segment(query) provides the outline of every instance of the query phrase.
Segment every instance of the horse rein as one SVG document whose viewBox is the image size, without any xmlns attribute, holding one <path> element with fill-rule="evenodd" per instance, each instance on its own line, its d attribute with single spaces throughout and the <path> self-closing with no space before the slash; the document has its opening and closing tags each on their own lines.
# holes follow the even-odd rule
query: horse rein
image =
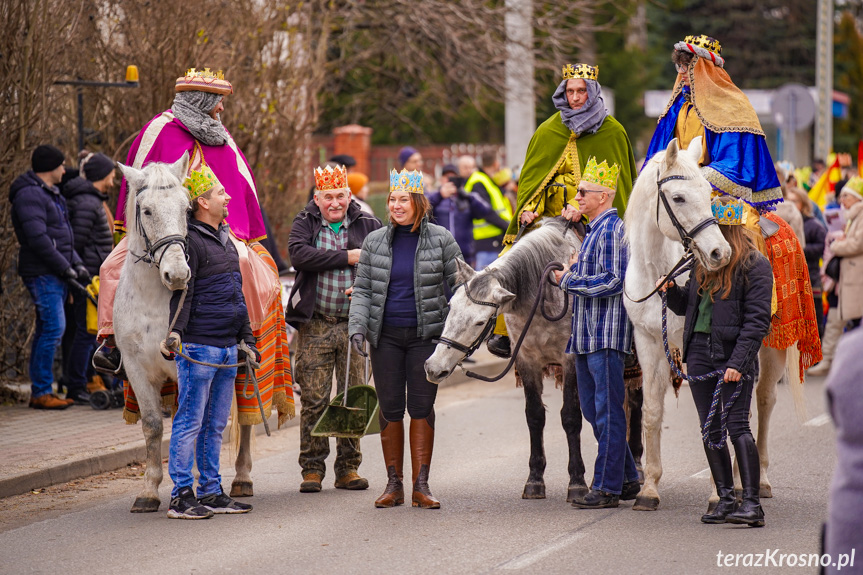
<svg viewBox="0 0 863 575">
<path fill-rule="evenodd" d="M 497 316 L 500 308 L 500 304 L 479 300 L 473 297 L 470 292 L 468 282 L 466 282 L 455 287 L 454 291 L 463 286 L 468 299 L 475 304 L 483 306 L 493 307 L 495 310 L 487 322 L 479 336 L 468 346 L 447 338 L 441 337 L 432 340 L 434 344 L 442 343 L 448 347 L 465 354 L 465 357 L 472 355 L 480 346 L 485 339 L 489 336 L 495 325 Z"/>
<path fill-rule="evenodd" d="M 138 196 L 143 192 L 150 188 L 146 185 L 136 191 L 136 202 L 135 206 L 136 212 L 136 227 L 138 232 L 144 240 L 145 244 L 145 249 L 144 254 L 140 255 L 136 254 L 130 250 L 130 253 L 137 258 L 134 263 L 142 261 L 150 265 L 154 263 L 159 267 L 168 247 L 175 244 L 180 245 L 187 258 L 187 237 L 177 234 L 168 235 L 161 238 L 155 242 L 151 242 L 142 224 L 141 220 L 140 205 L 137 200 Z M 153 189 L 160 191 L 172 190 L 174 186 L 161 186 Z M 164 248 L 157 259 L 156 253 L 160 248 Z"/>
<path fill-rule="evenodd" d="M 659 207 L 661 202 L 667 215 L 678 234 L 684 247 L 684 253 L 679 260 L 651 292 L 642 298 L 634 299 L 627 294 L 624 286 L 624 293 L 628 299 L 634 303 L 642 303 L 658 292 L 667 282 L 672 280 L 690 267 L 694 260 L 693 250 L 695 237 L 701 232 L 713 225 L 718 225 L 718 220 L 712 216 L 701 221 L 689 231 L 684 228 L 675 215 L 662 189 L 662 185 L 672 180 L 686 180 L 690 178 L 679 175 L 673 175 L 657 181 L 656 223 L 659 228 Z"/>
</svg>

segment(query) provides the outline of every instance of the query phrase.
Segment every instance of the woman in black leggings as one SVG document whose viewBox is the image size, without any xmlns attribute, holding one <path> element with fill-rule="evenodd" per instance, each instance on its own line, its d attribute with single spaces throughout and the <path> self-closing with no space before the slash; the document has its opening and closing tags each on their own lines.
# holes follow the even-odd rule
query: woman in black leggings
<svg viewBox="0 0 863 575">
<path fill-rule="evenodd" d="M 721 385 L 721 404 L 716 407 L 704 445 L 709 465 L 720 499 L 714 511 L 700 517 L 703 523 L 741 523 L 753 526 L 764 526 L 764 516 L 759 499 L 760 463 L 757 448 L 749 427 L 749 415 L 758 352 L 770 325 L 773 276 L 769 260 L 757 250 L 741 220 L 746 217 L 747 207 L 739 200 L 726 196 L 713 199 L 714 214 L 720 222 L 721 232 L 732 248 L 731 263 L 717 271 L 708 271 L 697 261 L 685 286 L 679 287 L 672 282 L 667 284 L 668 308 L 678 315 L 685 315 L 683 356 L 686 364 L 691 389 L 703 431 L 710 412 L 716 385 Z M 739 387 L 741 391 L 727 413 L 727 431 L 738 461 L 743 491 L 743 502 L 737 511 L 733 484 L 732 463 L 721 425 L 722 411 Z M 712 372 L 719 372 L 717 376 L 703 377 Z"/>
<path fill-rule="evenodd" d="M 403 504 L 404 415 L 406 407 L 410 417 L 410 444 L 413 473 L 413 507 L 440 508 L 440 502 L 429 493 L 428 478 L 435 433 L 434 403 L 438 386 L 427 381 L 423 365 L 436 348 L 432 339 L 441 335 L 448 310 L 444 284 L 454 289 L 457 267 L 456 260 L 463 258 L 460 249 L 449 231 L 428 221 L 429 203 L 423 194 L 422 172 L 402 170 L 401 174 L 392 171 L 388 201 L 389 224 L 369 234 L 363 244 L 352 295 L 349 324 L 349 333 L 355 350 L 363 356 L 364 339 L 371 344 L 371 361 L 380 408 L 381 439 L 388 478 L 386 490 L 376 501 L 376 507 L 391 507 Z"/>
</svg>

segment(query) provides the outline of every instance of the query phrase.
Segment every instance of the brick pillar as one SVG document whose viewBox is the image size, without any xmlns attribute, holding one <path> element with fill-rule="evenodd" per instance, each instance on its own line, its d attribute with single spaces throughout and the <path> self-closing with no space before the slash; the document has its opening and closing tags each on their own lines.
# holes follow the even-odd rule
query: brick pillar
<svg viewBox="0 0 863 575">
<path fill-rule="evenodd" d="M 333 129 L 334 139 L 334 155 L 346 154 L 354 157 L 357 162 L 355 170 L 369 176 L 371 175 L 371 135 L 374 129 L 354 124 L 338 127 Z"/>
</svg>

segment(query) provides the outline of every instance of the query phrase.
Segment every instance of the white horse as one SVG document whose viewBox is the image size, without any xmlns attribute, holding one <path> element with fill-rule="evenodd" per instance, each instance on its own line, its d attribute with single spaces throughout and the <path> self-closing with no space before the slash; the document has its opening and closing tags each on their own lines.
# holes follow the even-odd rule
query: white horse
<svg viewBox="0 0 863 575">
<path fill-rule="evenodd" d="M 125 370 L 138 402 L 146 445 L 147 463 L 143 488 L 133 504 L 131 512 L 156 512 L 160 505 L 158 489 L 163 477 L 161 448 L 163 433 L 161 402 L 161 389 L 165 381 L 177 381 L 176 362 L 164 360 L 159 350 L 159 343 L 166 337 L 170 323 L 169 310 L 173 290 L 184 289 L 190 277 L 183 244 L 187 233 L 188 191 L 180 185 L 188 172 L 189 158 L 187 153 L 173 164 L 150 163 L 141 170 L 120 164 L 120 168 L 127 180 L 129 192 L 126 209 L 128 255 L 123 266 L 113 306 L 115 339 L 122 354 Z M 251 448 L 251 425 L 239 425 L 239 443 L 235 465 L 236 475 L 231 487 L 231 496 L 252 496 L 253 488 L 250 473 L 252 467 Z"/>
<path fill-rule="evenodd" d="M 625 278 L 626 295 L 624 303 L 634 327 L 635 342 L 643 372 L 644 403 L 643 408 L 643 422 L 645 437 L 645 482 L 633 508 L 639 510 L 657 510 L 660 502 L 657 486 L 662 474 L 660 442 L 665 397 L 670 379 L 670 370 L 663 347 L 661 325 L 661 300 L 657 295 L 641 303 L 633 301 L 651 292 L 657 280 L 665 275 L 684 253 L 681 235 L 660 203 L 658 183 L 671 175 L 684 178 L 664 181 L 662 191 L 668 200 L 669 208 L 684 230 L 691 230 L 699 223 L 712 216 L 710 203 L 711 185 L 699 172 L 698 161 L 701 151 L 701 139 L 696 137 L 686 151 L 679 151 L 676 139 L 671 142 L 665 152 L 658 153 L 646 164 L 637 181 L 625 215 L 626 238 L 630 248 L 630 259 Z M 789 372 L 793 373 L 797 364 L 797 354 L 762 346 L 759 355 L 759 376 L 756 388 L 758 415 L 757 444 L 761 462 L 760 497 L 772 497 L 767 471 L 769 463 L 767 443 L 770 416 L 776 401 L 776 385 L 786 371 L 786 359 Z M 715 270 L 727 264 L 732 251 L 717 226 L 709 226 L 693 238 L 694 255 L 706 269 Z M 682 348 L 683 318 L 671 313 L 667 313 L 667 335 L 669 343 L 678 348 Z M 803 400 L 793 375 L 789 379 L 796 405 Z M 714 491 L 711 502 L 718 500 Z M 685 282 L 685 274 L 677 282 Z"/>
<path fill-rule="evenodd" d="M 572 254 L 578 250 L 580 243 L 575 233 L 569 230 L 562 219 L 549 219 L 514 245 L 512 249 L 481 272 L 476 272 L 468 265 L 459 260 L 458 281 L 464 286 L 453 294 L 443 333 L 434 352 L 424 364 L 429 381 L 440 382 L 450 375 L 466 356 L 470 347 L 482 344 L 497 315 L 503 313 L 510 336 L 515 342 L 521 337 L 538 291 L 539 281 L 546 282 L 541 273 L 551 261 L 566 267 Z M 549 314 L 556 315 L 566 306 L 566 313 L 559 321 L 550 322 L 537 310 L 516 359 L 516 366 L 522 379 L 526 403 L 525 411 L 530 437 L 529 476 L 521 496 L 526 499 L 545 499 L 544 471 L 546 464 L 543 441 L 546 414 L 542 399 L 544 367 L 554 364 L 563 366 L 564 375 L 563 402 L 561 417 L 569 448 L 569 484 L 567 494 L 568 502 L 587 493 L 580 442 L 582 416 L 577 392 L 574 361 L 564 353 L 571 333 L 571 313 L 568 299 L 558 287 L 546 284 L 544 300 Z"/>
</svg>

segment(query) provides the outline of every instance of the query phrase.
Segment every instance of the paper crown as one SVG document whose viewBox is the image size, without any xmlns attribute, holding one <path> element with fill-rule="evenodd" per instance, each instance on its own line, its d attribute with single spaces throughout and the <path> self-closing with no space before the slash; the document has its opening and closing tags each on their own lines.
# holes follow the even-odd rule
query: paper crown
<svg viewBox="0 0 863 575">
<path fill-rule="evenodd" d="M 324 168 L 317 167 L 314 172 L 315 180 L 316 191 L 350 190 L 347 179 L 347 171 L 345 167 L 340 165 L 333 166 L 327 166 Z"/>
<path fill-rule="evenodd" d="M 410 171 L 403 169 L 400 173 L 393 169 L 390 174 L 390 193 L 399 191 L 420 194 L 424 194 L 423 181 L 423 177 L 422 172 L 414 170 Z"/>
<path fill-rule="evenodd" d="M 177 79 L 175 89 L 177 92 L 190 91 L 199 91 L 224 95 L 228 95 L 233 93 L 233 88 L 231 84 L 224 79 L 223 71 L 211 72 L 209 68 L 202 70 L 191 68 L 186 71 L 185 75 Z"/>
<path fill-rule="evenodd" d="M 674 49 L 689 52 L 703 58 L 709 59 L 717 66 L 724 67 L 724 60 L 721 56 L 721 46 L 717 40 L 711 37 L 702 34 L 697 36 L 693 35 L 686 36 L 683 42 L 679 42 L 674 45 Z"/>
<path fill-rule="evenodd" d="M 595 157 L 590 157 L 581 175 L 581 180 L 599 185 L 614 190 L 616 189 L 616 183 L 620 170 L 620 166 L 616 164 L 609 166 L 605 159 L 598 165 Z"/>
<path fill-rule="evenodd" d="M 587 79 L 598 81 L 598 66 L 593 66 L 582 63 L 578 63 L 574 65 L 570 64 L 565 65 L 562 70 L 563 79 L 567 80 L 576 78 Z"/>
<path fill-rule="evenodd" d="M 206 164 L 202 164 L 201 169 L 190 171 L 189 176 L 184 180 L 183 185 L 187 190 L 191 201 L 193 201 L 208 191 L 220 185 L 220 182 L 212 170 Z"/>
<path fill-rule="evenodd" d="M 714 216 L 720 225 L 746 225 L 748 218 L 749 210 L 748 206 L 744 201 L 729 195 L 714 192 L 712 196 L 711 207 Z"/>
</svg>

